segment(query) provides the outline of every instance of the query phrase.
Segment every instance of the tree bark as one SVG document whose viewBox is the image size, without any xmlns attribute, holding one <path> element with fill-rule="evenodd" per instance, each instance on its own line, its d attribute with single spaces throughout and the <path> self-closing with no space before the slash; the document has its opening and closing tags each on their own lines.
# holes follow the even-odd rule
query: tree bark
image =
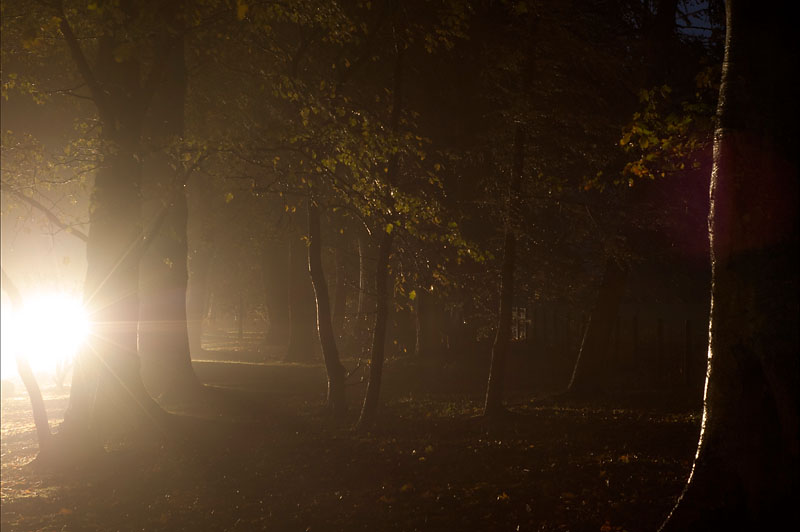
<svg viewBox="0 0 800 532">
<path fill-rule="evenodd" d="M 712 273 L 709 354 L 703 420 L 696 458 L 687 486 L 662 530 L 792 530 L 800 524 L 797 512 L 800 420 L 798 390 L 800 383 L 798 312 L 798 155 L 796 78 L 798 73 L 796 38 L 793 19 L 782 10 L 740 0 L 726 2 L 727 36 L 719 104 L 711 183 L 709 227 Z"/>
<path fill-rule="evenodd" d="M 346 262 L 346 248 L 343 248 L 345 241 L 341 241 L 341 246 L 335 248 L 334 253 L 335 267 L 336 271 L 334 299 L 333 306 L 333 327 L 335 335 L 339 338 L 343 338 L 345 318 L 347 310 L 347 295 L 348 289 L 347 284 L 348 280 Z"/>
<path fill-rule="evenodd" d="M 498 325 L 495 339 L 493 344 L 490 368 L 485 399 L 484 416 L 495 416 L 503 410 L 503 401 L 506 359 L 508 355 L 511 332 L 511 319 L 514 290 L 514 275 L 516 260 L 516 238 L 514 217 L 518 214 L 520 206 L 525 144 L 525 133 L 522 125 L 517 123 L 513 151 L 512 174 L 507 205 L 503 261 L 501 269 L 500 303 Z"/>
<path fill-rule="evenodd" d="M 310 242 L 308 248 L 308 266 L 316 298 L 317 329 L 327 373 L 328 383 L 327 403 L 328 407 L 335 417 L 340 418 L 346 414 L 347 408 L 345 392 L 345 369 L 340 360 L 333 328 L 329 294 L 326 280 L 322 264 L 320 216 L 318 205 L 312 196 L 308 201 L 308 226 Z"/>
<path fill-rule="evenodd" d="M 382 378 L 388 317 L 390 264 L 390 258 L 394 236 L 391 224 L 379 228 L 380 236 L 375 278 L 376 300 L 376 316 L 373 329 L 369 379 L 357 427 L 363 429 L 370 427 L 376 420 Z M 392 112 L 390 119 L 392 133 L 396 135 L 399 130 L 400 111 L 402 103 L 404 48 L 398 48 L 394 68 Z M 396 185 L 399 166 L 399 158 L 397 152 L 390 157 L 386 170 L 389 192 L 385 199 L 389 205 L 393 205 L 391 187 Z"/>
<path fill-rule="evenodd" d="M 388 298 L 389 272 L 390 268 L 389 259 L 393 240 L 393 236 L 390 232 L 384 231 L 381 238 L 378 250 L 378 256 L 376 272 L 376 301 L 377 307 L 372 340 L 369 379 L 359 420 L 358 425 L 363 428 L 371 426 L 376 418 L 382 378 L 382 372 L 384 360 L 385 340 L 388 317 Z"/>
<path fill-rule="evenodd" d="M 591 394 L 602 390 L 608 386 L 608 367 L 610 359 L 609 353 L 610 341 L 619 310 L 620 303 L 625 287 L 627 275 L 612 256 L 607 259 L 602 283 L 593 309 L 590 316 L 567 390 L 572 394 Z"/>
<path fill-rule="evenodd" d="M 187 314 L 188 258 L 187 230 L 188 207 L 185 189 L 177 193 L 172 192 L 180 180 L 169 156 L 162 152 L 156 152 L 144 160 L 145 180 L 155 195 L 168 198 L 169 204 L 163 205 L 157 200 L 157 209 L 169 209 L 164 222 L 144 256 L 140 268 L 140 306 L 139 351 L 142 362 L 142 375 L 149 390 L 157 396 L 177 398 L 196 390 L 199 386 L 191 362 Z M 184 49 L 182 41 L 174 46 L 167 64 L 167 74 L 153 98 L 152 109 L 146 125 L 154 146 L 174 142 L 184 134 L 184 107 L 187 81 L 184 60 Z"/>
<path fill-rule="evenodd" d="M 319 345 L 316 323 L 315 298 L 308 267 L 307 251 L 306 242 L 297 235 L 293 235 L 290 242 L 289 295 L 290 335 L 286 361 L 291 362 L 307 362 L 312 360 Z"/>
<path fill-rule="evenodd" d="M 170 50 L 169 29 L 164 28 L 164 46 L 156 46 L 156 58 L 143 89 L 141 81 L 141 65 L 136 59 L 116 60 L 113 53 L 117 43 L 114 34 L 105 34 L 98 39 L 96 76 L 89 65 L 67 19 L 62 12 L 61 28 L 74 60 L 91 92 L 101 120 L 103 165 L 96 174 L 90 201 L 87 247 L 87 268 L 84 286 L 84 303 L 90 315 L 92 330 L 85 348 L 76 356 L 69 403 L 59 435 L 74 435 L 73 441 L 101 441 L 114 435 L 141 431 L 146 428 L 165 429 L 166 414 L 148 394 L 142 382 L 138 349 L 139 294 L 138 290 L 139 266 L 143 246 L 141 180 L 141 143 L 144 115 L 149 106 L 153 90 L 160 78 L 161 63 Z"/>
<path fill-rule="evenodd" d="M 90 315 L 92 330 L 86 347 L 76 357 L 69 405 L 65 415 L 65 427 L 82 436 L 94 434 L 101 438 L 138 429 L 153 421 L 160 421 L 163 412 L 147 393 L 141 378 L 138 341 L 139 300 L 138 296 L 139 260 L 137 249 L 141 242 L 139 182 L 141 167 L 132 144 L 119 146 L 117 153 L 107 153 L 106 164 L 97 174 L 91 199 L 89 232 L 87 246 L 87 272 L 84 287 L 84 302 Z"/>
<path fill-rule="evenodd" d="M 372 256 L 372 250 L 370 244 L 370 235 L 362 229 L 358 231 L 359 282 L 359 287 L 355 328 L 357 342 L 361 345 L 365 345 L 370 337 L 370 329 L 373 322 L 372 318 L 376 310 L 376 298 L 373 292 L 375 280 L 373 276 L 375 271 L 375 265 L 372 261 L 376 259 Z"/>
</svg>

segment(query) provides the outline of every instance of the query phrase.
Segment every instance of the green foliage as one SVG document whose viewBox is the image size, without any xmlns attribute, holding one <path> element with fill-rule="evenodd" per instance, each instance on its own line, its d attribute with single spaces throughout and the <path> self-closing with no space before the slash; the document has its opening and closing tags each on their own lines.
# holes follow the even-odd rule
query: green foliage
<svg viewBox="0 0 800 532">
<path fill-rule="evenodd" d="M 636 179 L 653 179 L 686 169 L 700 167 L 700 155 L 710 144 L 712 138 L 714 105 L 718 88 L 713 80 L 719 78 L 710 66 L 696 75 L 696 91 L 691 99 L 675 101 L 671 88 L 667 85 L 642 90 L 639 95 L 640 110 L 634 113 L 630 122 L 623 130 L 619 143 L 628 157 L 633 158 L 626 163 L 620 177 L 613 182 L 633 185 Z"/>
</svg>

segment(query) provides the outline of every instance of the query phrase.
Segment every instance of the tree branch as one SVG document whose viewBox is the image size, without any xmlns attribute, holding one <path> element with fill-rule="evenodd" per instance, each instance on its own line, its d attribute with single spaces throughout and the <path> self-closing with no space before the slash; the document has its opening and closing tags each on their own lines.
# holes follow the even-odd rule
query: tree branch
<svg viewBox="0 0 800 532">
<path fill-rule="evenodd" d="M 88 236 L 80 230 L 73 227 L 60 220 L 56 214 L 37 200 L 26 195 L 10 186 L 6 183 L 2 183 L 2 189 L 6 191 L 37 209 L 54 225 L 85 242 L 88 242 Z"/>
<path fill-rule="evenodd" d="M 63 7 L 63 3 L 59 3 L 60 29 L 65 39 L 74 62 L 90 91 L 102 121 L 108 128 L 114 125 L 114 116 L 106 102 L 106 95 L 92 70 L 68 20 Z"/>
</svg>

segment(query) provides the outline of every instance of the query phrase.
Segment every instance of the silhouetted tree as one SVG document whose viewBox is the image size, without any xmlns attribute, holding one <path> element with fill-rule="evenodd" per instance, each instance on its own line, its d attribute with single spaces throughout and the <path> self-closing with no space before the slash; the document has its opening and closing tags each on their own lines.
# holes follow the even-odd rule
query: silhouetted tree
<svg viewBox="0 0 800 532">
<path fill-rule="evenodd" d="M 798 237 L 798 153 L 796 78 L 798 74 L 797 45 L 792 18 L 776 6 L 765 6 L 746 1 L 730 0 L 726 3 L 727 33 L 714 148 L 709 231 L 712 273 L 709 353 L 704 412 L 697 454 L 686 489 L 662 530 L 769 530 L 794 528 L 798 524 L 800 436 L 799 410 L 800 368 L 798 326 Z"/>
</svg>

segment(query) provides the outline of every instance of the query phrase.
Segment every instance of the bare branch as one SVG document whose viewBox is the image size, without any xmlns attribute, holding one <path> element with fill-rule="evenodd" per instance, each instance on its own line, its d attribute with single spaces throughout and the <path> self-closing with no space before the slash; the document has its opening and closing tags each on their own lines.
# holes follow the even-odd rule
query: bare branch
<svg viewBox="0 0 800 532">
<path fill-rule="evenodd" d="M 88 242 L 88 235 L 59 219 L 57 215 L 39 201 L 26 195 L 10 186 L 6 183 L 2 183 L 2 189 L 6 191 L 37 209 L 54 225 L 85 242 Z"/>
</svg>

